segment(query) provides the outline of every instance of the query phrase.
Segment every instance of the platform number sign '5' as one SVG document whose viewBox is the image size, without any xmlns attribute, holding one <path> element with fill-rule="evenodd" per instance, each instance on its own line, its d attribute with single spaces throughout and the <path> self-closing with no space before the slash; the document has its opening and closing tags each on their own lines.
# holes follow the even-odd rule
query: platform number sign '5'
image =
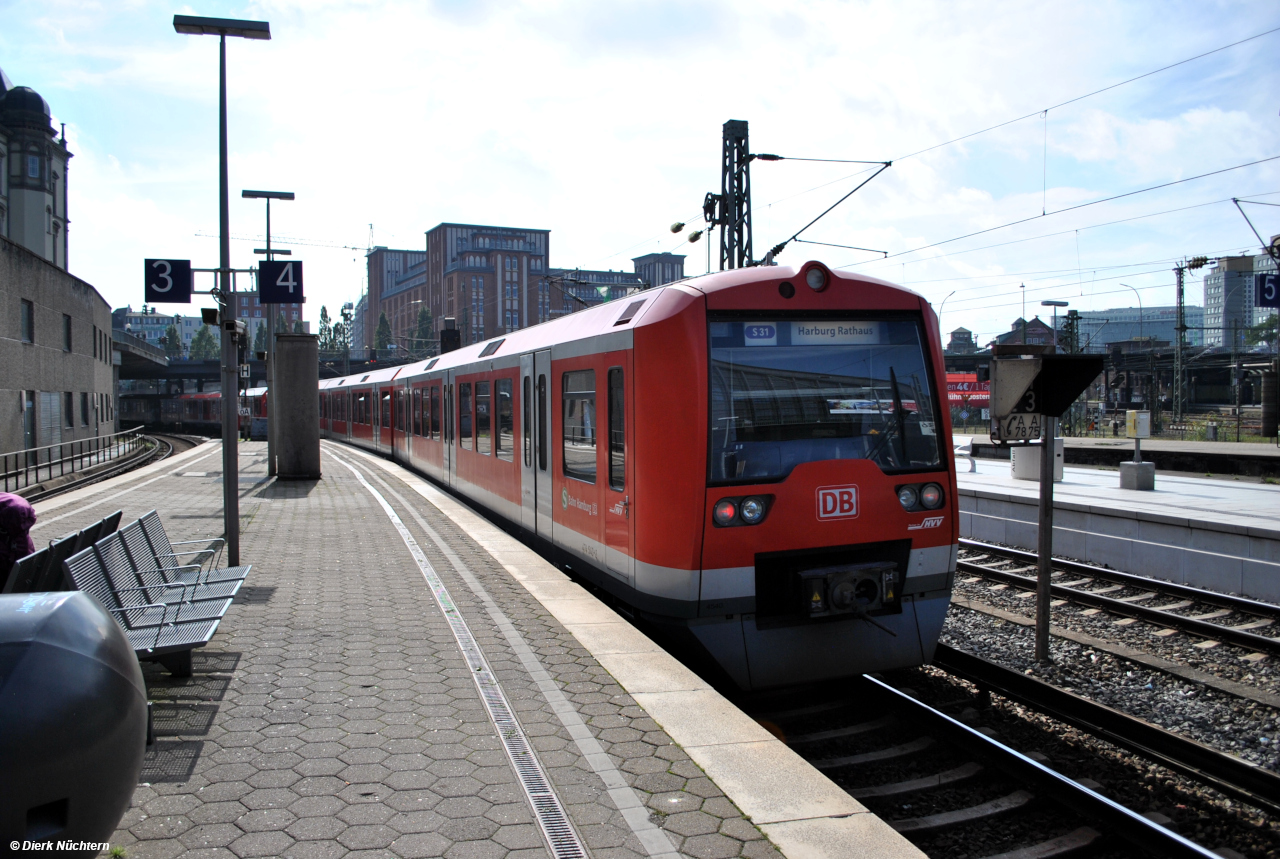
<svg viewBox="0 0 1280 859">
<path fill-rule="evenodd" d="M 260 302 L 264 304 L 304 303 L 302 262 L 297 260 L 290 261 L 264 261 L 259 264 L 258 281 Z"/>
<path fill-rule="evenodd" d="M 192 283 L 191 260 L 165 259 L 145 259 L 144 301 L 149 304 L 166 303 L 191 303 Z"/>
<path fill-rule="evenodd" d="M 1255 284 L 1256 306 L 1263 307 L 1280 308 L 1280 275 L 1271 273 L 1257 273 L 1255 277 Z"/>
</svg>

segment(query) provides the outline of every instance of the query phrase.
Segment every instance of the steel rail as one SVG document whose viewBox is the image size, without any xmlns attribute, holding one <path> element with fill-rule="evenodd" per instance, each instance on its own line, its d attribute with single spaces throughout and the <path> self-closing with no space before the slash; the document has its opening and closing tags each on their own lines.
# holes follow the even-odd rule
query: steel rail
<svg viewBox="0 0 1280 859">
<path fill-rule="evenodd" d="M 1194 587 L 1142 576 L 1055 557 L 1052 561 L 1052 565 L 1067 571 L 1137 588 L 1159 591 L 1261 617 L 1280 618 L 1280 605 L 1257 601 L 1241 597 L 1209 591 Z M 979 551 L 1017 561 L 1034 564 L 1039 560 L 1036 553 L 1009 547 L 999 546 L 962 538 L 959 542 L 961 548 Z"/>
<path fill-rule="evenodd" d="M 1272 638 L 1247 631 L 1175 614 L 1158 608 L 1153 608 L 1051 583 L 1050 592 L 1052 596 L 1100 609 L 1112 614 L 1130 617 L 1170 628 L 1177 628 L 1208 640 L 1225 642 L 1259 652 L 1280 654 L 1280 638 Z M 957 571 L 969 572 L 1019 587 L 1035 590 L 1037 585 L 1035 578 L 993 569 L 970 562 L 957 562 Z"/>
<path fill-rule="evenodd" d="M 927 724 L 929 730 L 941 740 L 963 748 L 981 761 L 1001 770 L 1013 779 L 1028 785 L 1040 796 L 1049 798 L 1082 816 L 1091 826 L 1106 831 L 1148 851 L 1171 857 L 1196 857 L 1200 859 L 1218 859 L 1217 855 L 1108 798 L 1097 793 L 989 737 L 867 675 L 862 676 L 868 696 L 877 698 L 890 709 L 905 713 Z"/>
<path fill-rule="evenodd" d="M 1230 755 L 1069 691 L 943 644 L 939 642 L 932 664 L 954 675 L 1060 721 L 1078 728 L 1253 806 L 1273 814 L 1280 813 L 1280 775 L 1243 759 Z"/>
<path fill-rule="evenodd" d="M 23 496 L 29 503 L 35 503 L 88 486 L 133 470 L 149 463 L 167 458 L 173 451 L 172 443 L 149 436 L 143 436 L 157 442 L 155 447 L 136 453 L 130 453 L 127 458 L 111 461 L 111 466 L 95 472 L 76 472 L 82 476 L 67 483 L 42 491 Z M 169 449 L 161 454 L 161 445 L 167 445 Z"/>
</svg>

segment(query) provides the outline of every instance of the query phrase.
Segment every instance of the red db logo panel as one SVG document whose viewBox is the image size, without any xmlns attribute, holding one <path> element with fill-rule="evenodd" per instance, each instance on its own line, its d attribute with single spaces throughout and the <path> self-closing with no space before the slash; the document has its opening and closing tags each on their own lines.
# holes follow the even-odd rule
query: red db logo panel
<svg viewBox="0 0 1280 859">
<path fill-rule="evenodd" d="M 858 514 L 857 485 L 818 487 L 817 492 L 817 518 L 821 520 L 849 518 L 855 518 Z"/>
</svg>

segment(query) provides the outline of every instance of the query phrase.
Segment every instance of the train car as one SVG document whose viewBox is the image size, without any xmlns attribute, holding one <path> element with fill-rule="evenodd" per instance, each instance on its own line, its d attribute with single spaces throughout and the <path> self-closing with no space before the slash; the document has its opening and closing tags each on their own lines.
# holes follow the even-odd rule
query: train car
<svg viewBox="0 0 1280 859">
<path fill-rule="evenodd" d="M 651 290 L 404 367 L 340 381 L 329 392 L 347 390 L 353 405 L 348 441 L 390 454 L 483 507 L 567 568 L 606 589 L 642 616 L 683 630 L 743 689 L 765 688 L 922 664 L 931 659 L 949 602 L 956 561 L 958 517 L 944 374 L 936 316 L 920 295 L 891 284 L 809 263 L 799 267 L 758 267 L 714 274 Z"/>
</svg>

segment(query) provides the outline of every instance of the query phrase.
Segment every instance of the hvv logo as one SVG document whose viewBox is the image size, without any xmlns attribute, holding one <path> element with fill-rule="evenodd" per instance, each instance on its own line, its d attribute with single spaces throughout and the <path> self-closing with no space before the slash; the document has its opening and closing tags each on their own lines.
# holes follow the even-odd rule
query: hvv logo
<svg viewBox="0 0 1280 859">
<path fill-rule="evenodd" d="M 817 516 L 819 520 L 850 518 L 857 517 L 858 513 L 857 494 L 858 490 L 856 485 L 818 487 L 817 492 Z"/>
</svg>

